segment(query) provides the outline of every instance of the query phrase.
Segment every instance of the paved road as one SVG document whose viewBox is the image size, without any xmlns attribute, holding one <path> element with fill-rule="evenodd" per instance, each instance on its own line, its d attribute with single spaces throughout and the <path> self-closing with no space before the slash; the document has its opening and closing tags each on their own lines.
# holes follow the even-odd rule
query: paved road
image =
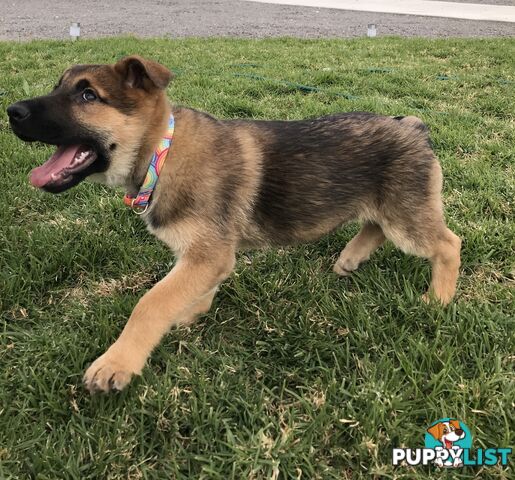
<svg viewBox="0 0 515 480">
<path fill-rule="evenodd" d="M 480 3 L 468 3 L 448 1 L 443 0 L 437 4 L 432 0 L 251 0 L 262 3 L 314 7 L 369 12 L 377 12 L 451 18 L 475 20 L 482 20 L 508 22 L 515 23 L 515 6 L 495 5 Z"/>
<path fill-rule="evenodd" d="M 367 24 L 376 23 L 378 35 L 427 36 L 470 36 L 477 37 L 500 36 L 515 36 L 515 23 L 489 22 L 390 14 L 349 11 L 256 3 L 238 0 L 105 0 L 101 2 L 94 0 L 71 1 L 67 0 L 0 0 L 0 39 L 25 40 L 35 38 L 68 38 L 70 22 L 81 22 L 83 38 L 127 34 L 134 34 L 140 36 L 163 36 L 176 37 L 199 36 L 228 36 L 254 38 L 278 36 L 294 36 L 310 38 L 329 37 L 353 37 L 366 35 Z M 515 4 L 502 0 L 491 0 L 486 3 Z M 482 0 L 470 0 L 479 4 Z"/>
</svg>

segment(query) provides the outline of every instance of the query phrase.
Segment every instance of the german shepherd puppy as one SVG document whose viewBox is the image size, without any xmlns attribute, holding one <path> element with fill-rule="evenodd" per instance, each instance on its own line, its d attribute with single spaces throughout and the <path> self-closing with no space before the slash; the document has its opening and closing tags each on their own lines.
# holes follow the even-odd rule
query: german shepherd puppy
<svg viewBox="0 0 515 480">
<path fill-rule="evenodd" d="M 134 374 L 140 374 L 152 350 L 172 325 L 187 324 L 209 309 L 218 286 L 233 272 L 237 249 L 311 242 L 351 220 L 360 220 L 364 226 L 343 250 L 333 268 L 338 275 L 349 275 L 388 238 L 405 252 L 430 259 L 432 266 L 432 283 L 424 300 L 433 298 L 446 305 L 455 293 L 460 261 L 460 239 L 445 226 L 441 198 L 442 176 L 440 165 L 432 151 L 426 126 L 416 117 L 391 117 L 355 112 L 302 121 L 219 120 L 197 110 L 169 105 L 165 90 L 173 74 L 165 67 L 153 61 L 131 55 L 112 65 L 77 65 L 66 70 L 51 94 L 15 103 L 7 108 L 14 133 L 24 141 L 38 141 L 57 146 L 57 152 L 43 165 L 32 170 L 31 184 L 53 193 L 63 192 L 87 178 L 109 185 L 124 187 L 129 194 L 136 195 L 145 177 L 153 151 L 166 132 L 171 111 L 175 118 L 175 133 L 168 160 L 163 169 L 147 211 L 142 216 L 149 230 L 172 249 L 178 260 L 172 271 L 142 297 L 117 341 L 87 369 L 83 380 L 91 392 L 123 389 Z"/>
</svg>

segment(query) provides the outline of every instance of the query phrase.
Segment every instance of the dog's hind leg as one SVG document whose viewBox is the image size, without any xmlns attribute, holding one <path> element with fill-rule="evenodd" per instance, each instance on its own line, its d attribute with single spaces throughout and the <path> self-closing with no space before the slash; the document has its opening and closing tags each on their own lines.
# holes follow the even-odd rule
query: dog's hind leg
<svg viewBox="0 0 515 480">
<path fill-rule="evenodd" d="M 422 297 L 426 302 L 433 298 L 445 305 L 449 303 L 455 294 L 457 279 L 459 274 L 461 241 L 445 224 L 441 196 L 442 176 L 440 167 L 435 158 L 425 184 L 418 190 L 425 191 L 425 195 L 416 195 L 413 191 L 405 193 L 401 192 L 391 196 L 389 203 L 384 205 L 381 217 L 378 221 L 386 237 L 404 252 L 429 259 L 432 265 L 432 279 L 429 291 Z"/>
<path fill-rule="evenodd" d="M 422 298 L 427 302 L 434 298 L 444 305 L 448 304 L 455 295 L 457 279 L 459 274 L 461 241 L 451 230 L 447 228 L 442 218 L 438 223 L 429 221 L 427 225 L 415 224 L 407 226 L 386 223 L 382 224 L 383 230 L 387 238 L 392 241 L 395 245 L 406 253 L 412 254 L 429 259 L 432 265 L 432 278 L 429 290 Z"/>
<path fill-rule="evenodd" d="M 384 242 L 385 236 L 379 224 L 367 222 L 363 226 L 358 234 L 349 242 L 341 253 L 333 268 L 334 272 L 340 275 L 345 276 L 350 275 L 352 271 L 356 270 L 361 263 L 369 259 L 370 255 Z"/>
<path fill-rule="evenodd" d="M 441 232 L 438 240 L 433 247 L 432 255 L 429 257 L 432 264 L 432 279 L 429 291 L 423 297 L 424 301 L 429 301 L 433 297 L 445 305 L 449 303 L 453 297 L 455 293 L 460 264 L 461 239 L 446 227 Z"/>
</svg>

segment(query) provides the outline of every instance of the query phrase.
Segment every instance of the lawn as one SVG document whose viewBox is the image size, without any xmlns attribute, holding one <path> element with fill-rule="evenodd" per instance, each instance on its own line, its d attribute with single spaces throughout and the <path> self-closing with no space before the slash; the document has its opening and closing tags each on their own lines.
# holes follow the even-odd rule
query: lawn
<svg viewBox="0 0 515 480">
<path fill-rule="evenodd" d="M 449 474 L 430 467 L 392 467 L 392 447 L 423 447 L 425 429 L 436 419 L 451 416 L 464 421 L 472 431 L 474 448 L 515 446 L 515 298 L 515 39 L 471 40 L 436 40 L 385 38 L 349 40 L 145 40 L 119 38 L 99 41 L 0 43 L 0 407 L 0 478 L 329 479 L 513 478 L 513 456 L 510 467 L 467 468 Z M 122 394 L 90 397 L 81 384 L 82 371 L 116 339 L 138 298 L 170 269 L 174 259 L 166 248 L 146 232 L 143 223 L 122 204 L 122 192 L 87 183 L 56 197 L 30 187 L 27 173 L 50 155 L 50 147 L 22 143 L 10 132 L 4 108 L 13 101 L 48 92 L 69 64 L 111 62 L 132 52 L 153 58 L 169 66 L 177 74 L 168 91 L 172 100 L 226 118 L 294 119 L 360 109 L 391 115 L 419 115 L 428 125 L 445 174 L 444 198 L 449 226 L 463 239 L 462 270 L 456 301 L 445 309 L 419 301 L 429 282 L 429 265 L 386 244 L 353 277 L 344 280 L 331 273 L 332 263 L 359 226 L 350 225 L 316 243 L 295 248 L 240 253 L 235 273 L 222 286 L 211 311 L 190 328 L 174 329 L 156 350 L 143 374 Z"/>
</svg>

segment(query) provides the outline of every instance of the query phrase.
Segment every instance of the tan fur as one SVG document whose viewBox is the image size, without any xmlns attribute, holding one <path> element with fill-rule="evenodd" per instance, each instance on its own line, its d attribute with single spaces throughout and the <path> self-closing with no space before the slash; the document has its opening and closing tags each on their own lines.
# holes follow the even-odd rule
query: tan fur
<svg viewBox="0 0 515 480">
<path fill-rule="evenodd" d="M 141 298 L 117 341 L 100 357 L 90 366 L 85 375 L 85 379 L 90 388 L 106 391 L 112 388 L 122 389 L 130 379 L 131 375 L 140 373 L 149 354 L 173 324 L 190 323 L 197 311 L 205 311 L 209 308 L 212 298 L 211 292 L 230 274 L 235 262 L 235 251 L 229 247 L 207 255 L 202 246 L 194 246 L 181 258 L 172 271 Z"/>
<path fill-rule="evenodd" d="M 361 263 L 369 259 L 370 255 L 384 242 L 385 238 L 383 231 L 379 225 L 370 223 L 365 223 L 360 232 L 349 242 L 341 253 L 339 258 L 333 268 L 334 272 L 344 276 L 349 275 L 352 271 L 356 270 Z"/>
</svg>

